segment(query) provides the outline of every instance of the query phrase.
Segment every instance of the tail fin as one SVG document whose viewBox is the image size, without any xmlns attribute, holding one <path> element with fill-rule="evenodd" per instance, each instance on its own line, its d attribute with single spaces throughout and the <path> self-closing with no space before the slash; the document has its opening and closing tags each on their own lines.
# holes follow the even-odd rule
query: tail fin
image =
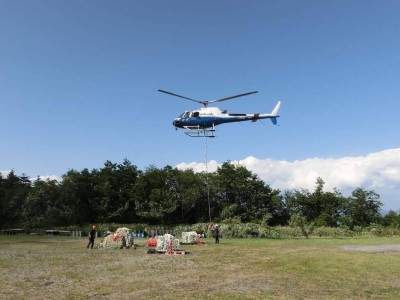
<svg viewBox="0 0 400 300">
<path fill-rule="evenodd" d="M 278 114 L 280 108 L 282 103 L 283 102 L 279 101 L 278 102 L 273 110 L 271 114 L 271 118 L 270 119 L 273 125 L 277 125 L 277 117 L 279 117 Z"/>
<path fill-rule="evenodd" d="M 272 116 L 274 117 L 277 116 L 282 103 L 283 102 L 279 101 L 278 102 L 272 112 L 271 115 Z"/>
</svg>

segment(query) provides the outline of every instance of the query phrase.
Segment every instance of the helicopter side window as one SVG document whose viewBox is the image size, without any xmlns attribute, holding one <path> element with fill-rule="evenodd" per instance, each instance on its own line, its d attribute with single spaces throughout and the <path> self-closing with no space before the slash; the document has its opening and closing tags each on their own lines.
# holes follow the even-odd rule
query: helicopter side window
<svg viewBox="0 0 400 300">
<path fill-rule="evenodd" d="M 195 117 L 199 117 L 199 112 L 193 112 L 192 116 Z"/>
</svg>

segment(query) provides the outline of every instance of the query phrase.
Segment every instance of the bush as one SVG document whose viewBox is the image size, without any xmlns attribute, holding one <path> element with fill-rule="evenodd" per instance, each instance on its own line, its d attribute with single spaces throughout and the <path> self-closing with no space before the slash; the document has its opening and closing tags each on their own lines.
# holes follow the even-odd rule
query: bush
<svg viewBox="0 0 400 300">
<path fill-rule="evenodd" d="M 308 237 L 348 237 L 374 235 L 375 236 L 400 236 L 400 229 L 390 227 L 386 227 L 376 224 L 366 228 L 357 226 L 352 229 L 344 225 L 339 227 L 314 226 L 313 224 L 303 223 L 301 218 L 297 219 L 293 218 L 290 226 L 277 226 L 273 227 L 267 226 L 264 221 L 260 224 L 254 223 L 242 223 L 237 219 L 228 219 L 219 224 L 221 236 L 227 238 L 255 238 L 284 239 Z M 137 233 L 144 233 L 144 238 L 152 234 L 160 234 L 171 233 L 180 239 L 182 232 L 195 231 L 200 234 L 204 234 L 208 237 L 212 237 L 212 232 L 209 231 L 209 223 L 198 223 L 190 225 L 185 224 L 169 227 L 161 225 L 135 224 L 97 223 L 97 230 L 100 236 L 109 231 L 113 232 L 120 227 L 126 227 Z M 46 229 L 77 231 L 82 231 L 82 236 L 86 236 L 93 224 L 87 224 L 83 226 L 71 226 L 40 229 L 27 228 L 27 233 L 33 232 L 41 234 L 44 234 Z"/>
<path fill-rule="evenodd" d="M 386 236 L 399 236 L 400 234 L 400 230 L 396 228 L 390 227 L 383 227 L 382 225 L 374 224 L 376 225 L 372 225 L 366 229 L 370 232 L 370 234 L 381 237 Z"/>
</svg>

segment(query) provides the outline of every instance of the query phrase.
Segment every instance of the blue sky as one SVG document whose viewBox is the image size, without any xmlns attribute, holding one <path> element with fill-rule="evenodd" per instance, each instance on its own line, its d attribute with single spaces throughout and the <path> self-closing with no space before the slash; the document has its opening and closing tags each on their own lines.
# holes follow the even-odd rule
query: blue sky
<svg viewBox="0 0 400 300">
<path fill-rule="evenodd" d="M 217 138 L 208 141 L 208 159 L 214 161 L 214 167 L 228 160 L 247 164 L 275 188 L 313 187 L 317 176 L 322 176 L 328 188 L 353 189 L 359 186 L 377 191 L 386 208 L 399 209 L 400 173 L 399 127 L 400 91 L 400 1 L 263 1 L 15 1 L 1 0 L 0 6 L 0 116 L 2 123 L 0 138 L 0 170 L 6 172 L 12 169 L 18 174 L 25 173 L 29 176 L 60 176 L 70 169 L 101 168 L 105 161 L 121 162 L 125 157 L 141 169 L 154 165 L 161 167 L 166 165 L 197 168 L 205 162 L 205 144 L 203 139 L 190 138 L 172 127 L 172 120 L 183 111 L 199 108 L 196 103 L 158 93 L 157 89 L 165 89 L 195 99 L 215 99 L 256 90 L 258 94 L 219 103 L 219 107 L 233 113 L 270 113 L 279 98 L 283 101 L 278 128 L 267 122 L 222 125 L 217 128 Z M 274 167 L 267 176 L 267 167 L 256 169 L 269 161 Z M 293 167 L 285 171 L 278 167 L 287 163 Z M 283 174 L 277 180 L 273 174 Z"/>
</svg>

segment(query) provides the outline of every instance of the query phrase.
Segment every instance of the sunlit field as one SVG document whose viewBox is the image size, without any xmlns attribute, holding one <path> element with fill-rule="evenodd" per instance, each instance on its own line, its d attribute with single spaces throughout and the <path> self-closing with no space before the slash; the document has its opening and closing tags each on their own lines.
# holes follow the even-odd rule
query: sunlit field
<svg viewBox="0 0 400 300">
<path fill-rule="evenodd" d="M 145 239 L 136 239 L 137 248 L 116 250 L 100 249 L 86 249 L 87 240 L 83 238 L 34 236 L 0 236 L 0 299 L 222 299 L 362 299 L 366 298 L 381 299 L 397 299 L 400 294 L 400 252 L 396 252 L 400 245 L 400 238 L 363 237 L 359 238 L 332 239 L 324 238 L 279 240 L 265 239 L 221 239 L 220 244 L 214 244 L 211 239 L 204 239 L 206 246 L 184 245 L 180 247 L 190 253 L 183 255 L 146 254 Z M 96 239 L 95 245 L 99 245 L 100 239 Z M 373 245 L 386 245 L 378 247 Z"/>
</svg>

